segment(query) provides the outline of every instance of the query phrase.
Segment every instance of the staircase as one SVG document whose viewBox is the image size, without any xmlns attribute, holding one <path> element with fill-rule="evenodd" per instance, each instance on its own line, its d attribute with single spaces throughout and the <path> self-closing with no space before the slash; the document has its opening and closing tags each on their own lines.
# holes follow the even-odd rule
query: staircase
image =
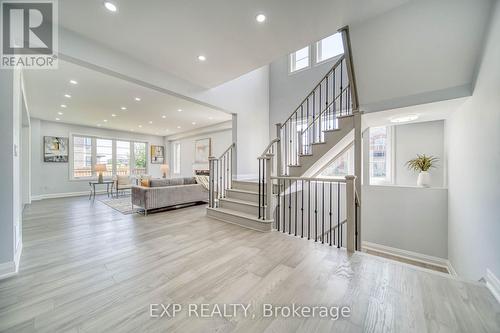
<svg viewBox="0 0 500 333">
<path fill-rule="evenodd" d="M 304 177 L 305 173 L 342 140 L 354 131 L 360 136 L 356 94 L 354 84 L 354 77 L 351 65 L 348 31 L 345 27 L 342 31 L 345 54 L 341 55 L 329 71 L 299 105 L 283 124 L 276 124 L 276 138 L 272 140 L 258 159 L 259 173 L 257 181 L 234 180 L 232 172 L 234 143 L 218 158 L 210 157 L 210 197 L 207 215 L 213 218 L 252 229 L 265 232 L 275 230 L 291 233 L 304 238 L 304 228 L 310 240 L 312 231 L 315 242 L 319 240 L 340 247 L 344 238 L 348 248 L 353 249 L 358 246 L 354 244 L 354 225 L 358 226 L 357 218 L 359 205 L 355 187 L 355 176 L 349 176 L 344 180 L 309 178 Z M 325 183 L 327 190 L 325 203 Z M 336 223 L 332 218 L 336 214 Z M 308 202 L 305 206 L 304 196 Z"/>
</svg>

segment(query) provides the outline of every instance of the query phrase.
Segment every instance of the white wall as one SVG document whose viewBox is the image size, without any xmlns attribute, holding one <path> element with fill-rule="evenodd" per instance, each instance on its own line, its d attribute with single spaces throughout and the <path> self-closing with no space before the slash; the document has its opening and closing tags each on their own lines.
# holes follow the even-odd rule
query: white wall
<svg viewBox="0 0 500 333">
<path fill-rule="evenodd" d="M 186 137 L 177 140 L 169 141 L 170 162 L 171 172 L 171 177 L 188 177 L 193 176 L 193 169 L 195 150 L 195 140 L 209 138 L 211 139 L 212 153 L 213 156 L 218 157 L 227 149 L 232 142 L 232 129 L 226 129 L 226 130 Z M 179 141 L 181 149 L 181 174 L 173 174 L 173 167 L 172 144 Z M 208 165 L 207 163 L 206 169 L 208 169 Z"/>
<path fill-rule="evenodd" d="M 430 169 L 431 177 L 431 186 L 436 187 L 444 187 L 444 176 L 446 165 L 444 150 L 444 120 L 439 121 L 425 122 L 393 126 L 395 143 L 394 148 L 395 170 L 395 181 L 396 185 L 416 186 L 416 182 L 418 173 L 413 171 L 408 170 L 405 164 L 408 160 L 415 158 L 417 154 L 424 154 L 434 156 L 440 158 L 436 168 Z"/>
<path fill-rule="evenodd" d="M 14 273 L 17 270 L 18 260 L 22 246 L 21 241 L 21 209 L 22 202 L 21 198 L 20 165 L 20 150 L 22 95 L 21 86 L 21 73 L 19 70 L 1 69 L 0 74 L 0 148 L 3 153 L 2 160 L 0 164 L 0 174 L 4 175 L 0 193 L 0 210 L 2 213 L 0 220 L 0 276 Z"/>
<path fill-rule="evenodd" d="M 270 64 L 269 83 L 270 87 L 269 104 L 270 102 L 269 121 L 271 139 L 276 136 L 275 124 L 284 122 L 319 82 L 330 69 L 338 58 L 336 57 L 318 65 L 313 64 L 310 68 L 294 73 L 290 74 L 288 69 L 289 67 L 289 55 L 284 55 Z"/>
<path fill-rule="evenodd" d="M 83 192 L 87 193 L 89 189 L 88 180 L 70 180 L 70 176 L 69 163 L 45 163 L 43 160 L 43 136 L 60 136 L 70 138 L 70 134 L 83 134 L 129 140 L 136 140 L 145 141 L 151 144 L 160 145 L 164 144 L 163 137 L 157 136 L 150 136 L 134 133 L 81 126 L 52 122 L 33 118 L 31 119 L 32 135 L 31 157 L 32 187 L 32 197 L 37 198 L 50 197 L 50 195 L 54 195 Z M 161 177 L 160 164 L 149 164 L 149 147 L 148 150 L 148 173 L 155 177 Z"/>
<path fill-rule="evenodd" d="M 237 114 L 237 143 L 242 150 L 242 154 L 237 154 L 238 166 L 238 173 L 244 175 L 257 173 L 256 157 L 260 155 L 269 142 L 269 66 L 262 67 L 216 87 L 209 89 L 200 87 L 143 63 L 107 48 L 103 45 L 97 44 L 76 34 L 61 28 L 59 32 L 60 40 L 59 48 L 62 58 L 120 77 L 151 88 L 183 96 L 195 101 L 207 104 L 225 111 Z"/>
<path fill-rule="evenodd" d="M 448 242 L 447 213 L 447 190 L 442 188 L 425 188 L 394 186 L 362 186 L 362 240 L 395 248 L 445 259 L 448 258 L 447 246 Z"/>
<path fill-rule="evenodd" d="M 460 109 L 456 111 L 446 125 L 448 158 L 449 208 L 449 257 L 455 269 L 459 275 L 475 280 L 485 276 L 487 268 L 500 277 L 500 125 L 500 4 L 498 1 L 492 15 L 491 26 L 481 62 L 473 95 Z"/>
<path fill-rule="evenodd" d="M 376 111 L 471 95 L 477 61 L 480 56 L 482 42 L 492 2 L 488 0 L 420 0 L 409 2 L 388 12 L 368 20 L 357 22 L 350 25 L 353 58 L 356 75 L 361 108 L 366 111 Z"/>
</svg>

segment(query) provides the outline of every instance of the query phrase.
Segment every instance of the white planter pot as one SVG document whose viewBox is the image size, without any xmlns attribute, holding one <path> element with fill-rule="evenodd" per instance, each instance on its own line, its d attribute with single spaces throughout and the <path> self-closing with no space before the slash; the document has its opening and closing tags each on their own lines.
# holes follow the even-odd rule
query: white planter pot
<svg viewBox="0 0 500 333">
<path fill-rule="evenodd" d="M 429 172 L 427 171 L 421 171 L 418 176 L 417 183 L 418 186 L 425 187 L 430 187 L 431 181 L 431 177 Z"/>
</svg>

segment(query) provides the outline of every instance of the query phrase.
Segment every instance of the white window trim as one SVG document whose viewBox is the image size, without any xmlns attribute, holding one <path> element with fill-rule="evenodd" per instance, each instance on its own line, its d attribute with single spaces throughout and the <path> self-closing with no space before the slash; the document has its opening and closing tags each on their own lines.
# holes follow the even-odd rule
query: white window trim
<svg viewBox="0 0 500 333">
<path fill-rule="evenodd" d="M 368 156 L 369 160 L 369 168 L 368 173 L 369 181 L 369 185 L 379 186 L 384 185 L 393 185 L 395 182 L 395 154 L 394 156 L 395 148 L 395 131 L 393 126 L 385 126 L 389 132 L 389 136 L 390 144 L 387 150 L 387 158 L 388 160 L 386 164 L 389 168 L 388 172 L 390 177 L 380 178 L 371 176 L 371 162 L 370 160 L 371 156 L 370 151 Z"/>
<path fill-rule="evenodd" d="M 177 141 L 172 143 L 172 163 L 173 167 L 172 169 L 172 173 L 176 175 L 180 175 L 181 173 L 182 166 L 181 161 L 182 157 L 181 156 L 181 142 L 179 141 Z M 179 148 L 179 154 L 178 161 L 177 161 L 176 152 L 176 146 L 180 147 Z M 179 170 L 176 170 L 176 161 L 179 165 Z"/>
<path fill-rule="evenodd" d="M 292 75 L 307 70 L 311 68 L 312 60 L 312 56 L 311 58 L 312 52 L 312 47 L 311 45 L 307 45 L 302 48 L 308 47 L 308 64 L 306 67 L 296 70 L 292 71 L 292 66 L 295 62 L 295 55 L 298 50 L 295 51 L 289 54 L 288 59 L 288 71 L 289 75 Z"/>
<path fill-rule="evenodd" d="M 70 146 L 69 161 L 68 165 L 69 179 L 71 181 L 88 181 L 97 179 L 97 176 L 81 177 L 74 177 L 74 137 L 84 137 L 92 139 L 91 154 L 92 161 L 91 168 L 92 174 L 95 174 L 96 154 L 96 139 L 112 140 L 112 161 L 113 165 L 111 177 L 104 177 L 104 179 L 109 180 L 116 176 L 116 141 L 121 141 L 130 142 L 130 160 L 129 162 L 130 174 L 132 170 L 132 159 L 135 163 L 135 158 L 133 148 L 133 142 L 142 143 L 146 144 L 146 173 L 148 173 L 150 165 L 149 160 L 149 142 L 143 140 L 139 140 L 128 138 L 124 138 L 110 137 L 98 135 L 93 135 L 78 133 L 70 133 L 69 136 Z"/>
</svg>

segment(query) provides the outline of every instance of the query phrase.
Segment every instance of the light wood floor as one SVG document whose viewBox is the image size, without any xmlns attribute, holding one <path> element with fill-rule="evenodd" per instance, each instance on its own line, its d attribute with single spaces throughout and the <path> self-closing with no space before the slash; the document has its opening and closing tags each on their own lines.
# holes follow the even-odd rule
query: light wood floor
<svg viewBox="0 0 500 333">
<path fill-rule="evenodd" d="M 19 275 L 0 281 L 0 331 L 17 332 L 139 332 L 147 331 L 172 332 L 363 332 L 500 332 L 500 307 L 486 288 L 478 283 L 467 283 L 443 274 L 361 253 L 349 255 L 343 250 L 292 237 L 278 232 L 260 233 L 206 218 L 204 205 L 145 216 L 120 214 L 96 200 L 92 205 L 85 197 L 37 201 L 26 209 L 23 228 L 24 246 Z M 250 303 L 255 317 L 201 319 L 189 318 L 186 310 L 172 318 L 149 318 L 149 303 L 180 303 L 186 306 L 190 303 Z M 326 319 L 273 319 L 263 318 L 259 307 L 265 303 L 280 305 L 311 305 L 348 306 L 352 309 L 350 318 L 335 321 Z"/>
</svg>

